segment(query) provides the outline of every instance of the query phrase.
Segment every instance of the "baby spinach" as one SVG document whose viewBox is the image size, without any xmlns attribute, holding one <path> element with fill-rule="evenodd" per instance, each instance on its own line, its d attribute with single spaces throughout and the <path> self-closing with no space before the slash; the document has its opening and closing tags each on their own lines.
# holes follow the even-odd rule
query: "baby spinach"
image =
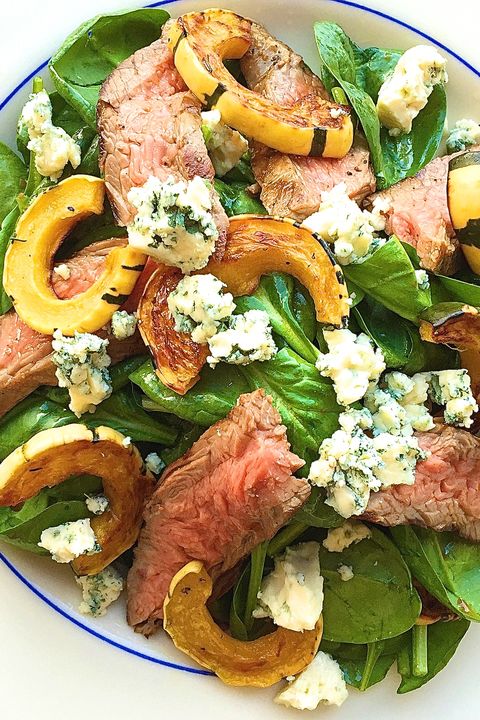
<svg viewBox="0 0 480 720">
<path fill-rule="evenodd" d="M 0 142 L 0 185 L 2 189 L 0 196 L 0 223 L 2 223 L 15 206 L 17 196 L 24 187 L 27 175 L 27 169 L 23 161 L 19 156 L 3 143 Z"/>
<path fill-rule="evenodd" d="M 454 654 L 458 646 L 468 629 L 470 622 L 464 619 L 459 619 L 447 622 L 438 622 L 426 628 L 427 636 L 427 673 L 419 676 L 413 673 L 412 643 L 406 644 L 403 650 L 404 659 L 398 661 L 398 667 L 402 680 L 397 692 L 403 694 L 419 688 L 436 676 L 446 665 Z"/>
<path fill-rule="evenodd" d="M 185 423 L 184 422 L 185 428 L 181 428 L 175 444 L 173 446 L 166 448 L 161 451 L 161 458 L 166 465 L 170 464 L 186 453 L 199 438 L 204 431 L 205 428 L 195 424 Z"/>
<path fill-rule="evenodd" d="M 247 184 L 236 182 L 228 184 L 219 179 L 215 179 L 214 184 L 215 189 L 218 194 L 221 203 L 228 217 L 243 214 L 265 214 L 266 210 L 261 202 L 247 190 Z"/>
<path fill-rule="evenodd" d="M 92 129 L 96 129 L 96 106 L 101 85 L 108 75 L 124 60 L 140 48 L 150 44 L 159 37 L 161 30 L 169 15 L 165 10 L 152 8 L 121 12 L 108 15 L 99 15 L 84 23 L 69 35 L 58 51 L 54 55 L 49 64 L 50 71 L 54 86 L 58 92 L 78 113 Z"/>
<path fill-rule="evenodd" d="M 337 527 L 343 524 L 345 520 L 330 506 L 325 504 L 326 494 L 325 490 L 317 487 L 313 487 L 309 498 L 299 511 L 295 515 L 293 520 L 297 523 L 303 523 L 309 527 L 330 528 Z"/>
<path fill-rule="evenodd" d="M 462 303 L 466 303 L 476 307 L 480 307 L 480 286 L 476 284 L 455 278 L 443 276 L 437 276 L 436 279 L 446 293 L 445 297 L 437 302 L 441 302 L 446 299 L 454 300 Z"/>
<path fill-rule="evenodd" d="M 315 309 L 310 297 L 296 282 L 291 276 L 275 273 L 263 276 L 257 289 L 252 295 L 240 297 L 235 299 L 238 312 L 242 313 L 252 309 L 264 310 L 268 313 L 273 330 L 285 340 L 289 346 L 308 362 L 314 363 L 318 357 L 319 352 L 305 332 L 304 328 L 311 334 L 316 328 Z"/>
<path fill-rule="evenodd" d="M 362 691 L 366 690 L 384 679 L 388 671 L 394 663 L 398 653 L 408 640 L 410 631 L 397 637 L 362 645 L 345 643 L 335 643 L 322 639 L 320 649 L 330 654 L 340 664 L 346 683 Z"/>
<path fill-rule="evenodd" d="M 234 168 L 233 168 L 223 176 L 223 181 L 230 184 L 233 183 L 241 183 L 250 185 L 255 183 L 256 180 L 251 167 L 251 162 L 250 153 L 246 152 L 242 157 Z"/>
<path fill-rule="evenodd" d="M 339 553 L 328 552 L 322 545 L 320 549 L 320 563 L 324 582 L 324 638 L 330 641 L 344 643 L 371 643 L 401 635 L 413 626 L 421 610 L 421 602 L 412 584 L 410 572 L 399 551 L 388 537 L 375 527 L 371 527 L 371 537 L 349 547 Z M 339 565 L 352 566 L 354 577 L 344 582 L 338 572 Z"/>
<path fill-rule="evenodd" d="M 4 314 L 12 307 L 12 303 L 4 288 L 2 279 L 4 270 L 5 256 L 11 239 L 14 233 L 17 222 L 20 216 L 20 212 L 18 206 L 15 206 L 4 219 L 0 227 L 0 315 Z"/>
<path fill-rule="evenodd" d="M 316 368 L 287 347 L 283 348 L 268 362 L 258 362 L 241 368 L 251 390 L 262 387 L 271 397 L 287 428 L 287 433 L 293 451 L 307 462 L 302 472 L 308 472 L 308 466 L 317 455 L 321 442 L 338 428 L 338 416 L 341 411 L 337 403 L 333 386 L 330 381 L 322 377 Z"/>
<path fill-rule="evenodd" d="M 230 630 L 233 637 L 242 640 L 254 639 L 255 635 L 253 612 L 257 604 L 257 596 L 260 589 L 264 571 L 268 541 L 259 544 L 252 552 L 249 562 L 244 569 L 234 588 L 230 610 Z"/>
<path fill-rule="evenodd" d="M 390 529 L 391 535 L 415 578 L 435 597 L 444 605 L 466 619 L 480 622 L 480 545 L 466 540 L 451 532 L 436 532 L 430 529 L 408 526 L 398 526 Z"/>
<path fill-rule="evenodd" d="M 415 274 L 415 270 L 407 253 L 396 236 L 392 236 L 384 245 L 380 247 L 364 262 L 360 264 L 351 264 L 344 267 L 346 277 L 384 306 L 403 318 L 417 324 L 419 315 L 431 304 L 431 295 L 429 290 L 424 290 L 419 288 Z"/>
<path fill-rule="evenodd" d="M 376 110 L 376 102 L 379 90 L 386 77 L 392 72 L 401 55 L 398 51 L 373 47 L 363 49 L 356 45 L 337 24 L 330 22 L 318 22 L 313 26 L 319 53 L 323 63 L 322 76 L 327 88 L 331 91 L 334 85 L 339 84 L 347 96 L 361 124 L 369 145 L 379 188 L 385 188 L 415 174 L 435 156 L 441 141 L 446 114 L 446 96 L 443 86 L 435 87 L 426 106 L 414 120 L 411 133 L 392 138 L 386 129 L 381 127 Z"/>
</svg>

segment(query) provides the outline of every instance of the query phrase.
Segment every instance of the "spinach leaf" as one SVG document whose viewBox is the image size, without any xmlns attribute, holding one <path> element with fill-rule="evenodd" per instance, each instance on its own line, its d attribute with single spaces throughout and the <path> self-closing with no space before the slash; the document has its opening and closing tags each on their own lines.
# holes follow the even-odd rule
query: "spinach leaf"
<svg viewBox="0 0 480 720">
<path fill-rule="evenodd" d="M 2 189 L 0 196 L 0 222 L 1 224 L 15 206 L 17 196 L 22 189 L 22 185 L 26 182 L 27 173 L 27 169 L 21 158 L 12 150 L 3 143 L 0 142 L 0 185 Z"/>
<path fill-rule="evenodd" d="M 344 274 L 365 292 L 387 308 L 403 318 L 417 324 L 419 315 L 431 304 L 431 295 L 429 290 L 423 290 L 418 287 L 414 268 L 407 253 L 396 236 L 392 236 L 384 245 L 380 247 L 364 262 L 360 264 L 351 264 L 344 267 Z"/>
<path fill-rule="evenodd" d="M 198 425 L 191 425 L 190 423 L 186 423 L 188 429 L 181 430 L 174 445 L 161 451 L 161 458 L 167 466 L 176 460 L 189 450 L 192 446 L 199 438 L 204 431 L 204 428 Z"/>
<path fill-rule="evenodd" d="M 229 184 L 236 183 L 241 183 L 250 185 L 256 182 L 256 180 L 251 167 L 251 162 L 250 153 L 247 152 L 239 161 L 236 166 L 226 173 L 223 177 L 223 181 Z"/>
<path fill-rule="evenodd" d="M 294 279 L 288 275 L 275 273 L 263 276 L 257 289 L 253 295 L 234 298 L 238 313 L 243 313 L 252 309 L 264 310 L 268 313 L 273 330 L 279 335 L 284 338 L 288 345 L 307 361 L 314 364 L 319 354 L 318 350 L 309 339 L 303 329 L 303 322 L 310 334 L 316 326 L 315 309 L 309 295 L 297 289 Z"/>
<path fill-rule="evenodd" d="M 11 239 L 14 233 L 17 222 L 20 216 L 20 212 L 18 206 L 15 206 L 4 219 L 0 227 L 0 315 L 4 314 L 12 307 L 12 303 L 4 288 L 2 279 L 4 270 L 5 256 Z"/>
<path fill-rule="evenodd" d="M 381 128 L 375 105 L 381 84 L 394 68 L 401 54 L 397 51 L 372 47 L 364 49 L 357 46 L 336 23 L 329 22 L 316 22 L 314 28 L 318 50 L 323 63 L 322 78 L 330 92 L 335 84 L 339 84 L 347 96 L 361 124 L 369 145 L 379 189 L 387 187 L 415 174 L 435 156 L 441 141 L 446 114 L 446 96 L 443 87 L 436 85 L 427 105 L 413 122 L 412 131 L 407 135 L 391 137 L 385 128 Z"/>
<path fill-rule="evenodd" d="M 324 588 L 325 595 L 323 615 L 324 619 L 324 639 L 342 643 L 370 643 L 401 635 L 413 626 L 421 610 L 421 602 L 412 584 L 410 572 L 399 551 L 388 537 L 375 527 L 371 527 L 371 537 L 351 546 L 340 553 L 330 553 L 321 544 L 320 551 L 320 564 L 325 583 Z M 346 582 L 342 580 L 338 572 L 339 565 L 352 566 L 354 577 Z"/>
<path fill-rule="evenodd" d="M 200 381 L 182 397 L 162 384 L 156 374 L 152 363 L 149 359 L 129 377 L 138 386 L 153 403 L 144 401 L 142 405 L 150 410 L 156 410 L 166 413 L 171 413 L 183 419 L 197 424 L 206 427 L 225 417 L 234 405 L 240 394 L 248 392 L 248 385 L 243 376 L 236 367 L 222 364 L 213 369 L 207 367 L 203 368 Z"/>
<path fill-rule="evenodd" d="M 400 648 L 404 646 L 411 633 L 407 633 L 394 638 L 364 645 L 359 645 L 344 643 L 335 643 L 322 639 L 320 649 L 330 654 L 339 664 L 343 672 L 345 680 L 348 684 L 362 691 L 366 690 L 384 679 L 388 671 L 394 663 Z"/>
<path fill-rule="evenodd" d="M 294 515 L 294 522 L 303 523 L 310 527 L 329 528 L 337 527 L 343 524 L 346 520 L 341 516 L 330 506 L 325 504 L 326 494 L 325 490 L 317 487 L 313 487 L 309 498 L 299 511 Z"/>
<path fill-rule="evenodd" d="M 72 33 L 68 37 L 52 58 L 49 64 L 51 76 L 56 90 L 78 113 L 92 129 L 96 130 L 96 108 L 100 87 L 107 76 L 124 60 L 140 48 L 150 44 L 159 37 L 161 28 L 170 15 L 162 9 L 139 9 L 106 15 L 99 15 L 84 23 Z"/>
<path fill-rule="evenodd" d="M 241 368 L 251 390 L 262 388 L 270 395 L 287 428 L 287 434 L 293 451 L 306 461 L 306 466 L 299 472 L 308 473 L 308 466 L 318 454 L 318 449 L 322 441 L 338 428 L 338 416 L 341 411 L 336 401 L 336 397 L 331 382 L 322 377 L 315 367 L 288 348 L 283 348 L 271 360 L 263 363 L 258 362 Z"/>
<path fill-rule="evenodd" d="M 393 539 L 415 578 L 435 597 L 443 604 L 459 615 L 469 620 L 480 621 L 480 545 L 463 539 L 451 532 L 436 532 L 430 529 L 408 526 L 400 526 L 389 529 Z"/>
<path fill-rule="evenodd" d="M 266 211 L 262 203 L 246 189 L 247 185 L 237 182 L 228 184 L 216 178 L 214 182 L 214 186 L 219 196 L 220 201 L 227 215 L 231 216 L 243 214 L 265 214 Z"/>
<path fill-rule="evenodd" d="M 420 676 L 415 676 L 412 671 L 413 658 L 411 644 L 406 646 L 408 662 L 398 662 L 398 668 L 402 676 L 402 680 L 397 692 L 403 694 L 419 688 L 428 682 L 442 670 L 453 656 L 460 642 L 468 629 L 470 622 L 464 619 L 459 619 L 447 622 L 438 622 L 428 627 L 427 632 L 428 643 L 427 648 L 427 674 Z"/>
<path fill-rule="evenodd" d="M 253 612 L 257 604 L 257 597 L 262 581 L 265 565 L 268 540 L 257 546 L 251 553 L 250 560 L 244 569 L 234 588 L 230 610 L 230 630 L 233 637 L 242 640 L 251 640 L 258 637 L 266 623 L 257 621 L 253 618 Z"/>
<path fill-rule="evenodd" d="M 480 307 L 480 286 L 476 284 L 453 278 L 439 275 L 441 276 L 436 276 L 436 280 L 446 292 L 448 296 L 436 302 L 440 302 L 444 299 L 456 300 L 460 302 L 469 304 L 476 307 Z"/>
<path fill-rule="evenodd" d="M 446 346 L 426 342 L 421 339 L 418 328 L 410 322 L 405 320 L 375 301 L 369 296 L 351 311 L 361 328 L 382 351 L 388 368 L 400 369 L 409 374 L 413 374 L 425 370 L 439 370 L 457 366 L 458 353 Z"/>
<path fill-rule="evenodd" d="M 318 327 L 316 317 L 315 305 L 311 296 L 305 288 L 300 284 L 298 280 L 294 279 L 294 288 L 292 300 L 292 307 L 293 313 L 298 324 L 307 338 L 312 342 L 315 340 Z M 309 359 L 305 357 L 304 359 Z"/>
</svg>

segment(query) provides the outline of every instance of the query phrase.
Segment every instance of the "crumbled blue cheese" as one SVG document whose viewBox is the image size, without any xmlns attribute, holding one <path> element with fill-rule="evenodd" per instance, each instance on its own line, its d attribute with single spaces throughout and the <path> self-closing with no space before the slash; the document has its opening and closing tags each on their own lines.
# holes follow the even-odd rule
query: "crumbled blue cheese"
<svg viewBox="0 0 480 720">
<path fill-rule="evenodd" d="M 107 510 L 109 506 L 109 502 L 108 498 L 104 495 L 100 494 L 95 496 L 86 496 L 85 502 L 88 510 L 95 515 L 101 515 Z"/>
<path fill-rule="evenodd" d="M 348 196 L 346 183 L 339 183 L 332 190 L 322 192 L 319 210 L 304 220 L 303 226 L 319 235 L 325 240 L 333 244 L 334 253 L 340 265 L 357 264 L 363 262 L 380 246 L 386 241 L 377 235 L 385 229 L 385 215 L 390 207 L 389 201 L 379 197 L 374 200 L 371 212 L 362 209 Z"/>
<path fill-rule="evenodd" d="M 215 174 L 219 177 L 223 177 L 228 171 L 235 167 L 244 154 L 248 151 L 248 140 L 237 131 L 231 128 L 222 122 L 221 112 L 217 109 L 206 111 L 201 113 L 202 121 L 202 130 L 209 155 L 215 170 Z"/>
<path fill-rule="evenodd" d="M 428 456 L 419 447 L 417 437 L 399 437 L 386 433 L 382 433 L 373 438 L 373 445 L 375 450 L 381 458 L 381 462 L 375 470 L 376 477 L 380 482 L 382 488 L 401 483 L 410 485 L 415 482 L 415 472 L 417 463 Z"/>
<path fill-rule="evenodd" d="M 35 165 L 39 174 L 52 180 L 58 180 L 69 162 L 74 169 L 80 165 L 81 159 L 81 148 L 68 133 L 60 127 L 55 126 L 52 121 L 52 105 L 47 92 L 43 90 L 30 96 L 22 111 L 19 122 L 19 130 L 26 128 L 29 138 L 27 148 L 35 154 Z"/>
<path fill-rule="evenodd" d="M 421 290 L 428 290 L 430 287 L 429 277 L 427 272 L 423 269 L 415 270 L 415 274 L 418 287 Z"/>
<path fill-rule="evenodd" d="M 313 630 L 320 617 L 323 606 L 323 579 L 320 572 L 319 549 L 319 544 L 314 541 L 287 548 L 284 555 L 274 558 L 275 568 L 263 581 L 258 596 L 259 605 L 253 612 L 254 617 L 259 618 L 270 617 L 276 625 L 295 631 Z"/>
<path fill-rule="evenodd" d="M 76 332 L 73 337 L 66 337 L 57 329 L 53 336 L 52 347 L 54 351 L 52 359 L 57 368 L 56 375 L 60 387 L 68 388 L 70 399 L 69 407 L 78 417 L 87 412 L 93 413 L 98 405 L 112 394 L 112 385 L 108 369 L 111 363 L 111 359 L 107 353 L 108 341 L 92 334 Z"/>
<path fill-rule="evenodd" d="M 463 151 L 474 145 L 480 144 L 480 125 L 477 121 L 470 119 L 460 119 L 450 131 L 449 135 L 446 142 L 448 152 L 451 153 Z"/>
<path fill-rule="evenodd" d="M 224 293 L 225 284 L 212 274 L 188 276 L 182 278 L 175 289 L 169 295 L 167 301 L 169 310 L 175 321 L 175 329 L 180 332 L 187 332 L 191 334 L 193 340 L 198 343 L 206 343 L 216 334 L 220 327 L 225 327 L 225 323 L 230 317 L 235 309 L 232 293 Z"/>
<path fill-rule="evenodd" d="M 53 272 L 64 280 L 69 280 L 71 276 L 71 272 L 68 266 L 64 263 L 61 264 L 53 268 Z"/>
<path fill-rule="evenodd" d="M 397 371 L 384 375 L 385 388 L 371 387 L 365 395 L 365 404 L 372 414 L 374 435 L 386 432 L 396 435 L 412 435 L 414 430 L 421 431 L 428 431 L 434 427 L 434 420 L 423 403 L 427 401 L 428 381 L 423 374 L 418 374 L 411 377 Z"/>
<path fill-rule="evenodd" d="M 478 411 L 478 406 L 472 394 L 470 377 L 466 369 L 457 369 L 455 370 L 445 370 L 431 373 L 430 386 L 430 392 L 433 400 L 438 404 L 445 405 L 444 418 L 446 423 L 463 427 L 469 428 L 473 423 L 472 415 Z"/>
<path fill-rule="evenodd" d="M 111 319 L 111 328 L 113 336 L 120 341 L 124 340 L 134 335 L 137 324 L 137 318 L 135 313 L 129 313 L 123 310 L 116 310 Z"/>
<path fill-rule="evenodd" d="M 51 553 L 53 560 L 59 563 L 68 563 L 80 556 L 86 554 L 93 554 L 101 550 L 90 524 L 90 519 L 81 519 L 81 520 L 70 522 L 43 530 L 38 545 Z"/>
<path fill-rule="evenodd" d="M 340 330 L 323 330 L 323 335 L 328 347 L 329 352 L 319 356 L 316 365 L 322 375 L 332 379 L 339 404 L 344 405 L 349 405 L 361 399 L 366 393 L 370 383 L 377 382 L 381 374 L 385 369 L 385 363 L 383 355 L 380 349 L 375 349 L 368 336 L 363 333 L 356 335 L 348 329 Z"/>
<path fill-rule="evenodd" d="M 310 665 L 282 690 L 277 695 L 274 700 L 278 704 L 301 710 L 315 710 L 319 704 L 340 706 L 348 698 L 348 692 L 341 668 L 329 654 L 319 651 Z"/>
<path fill-rule="evenodd" d="M 330 552 L 341 552 L 349 547 L 371 536 L 371 531 L 365 524 L 358 521 L 348 520 L 337 528 L 329 529 L 327 536 L 323 541 L 323 546 Z"/>
<path fill-rule="evenodd" d="M 351 580 L 354 576 L 353 567 L 348 565 L 340 565 L 337 570 L 340 576 L 341 580 L 346 582 L 347 581 Z"/>
<path fill-rule="evenodd" d="M 111 566 L 109 566 L 97 574 L 90 576 L 84 576 L 76 577 L 76 582 L 81 586 L 83 599 L 79 607 L 79 611 L 83 614 L 96 618 L 101 617 L 105 615 L 109 606 L 119 598 L 124 586 L 123 577 Z"/>
<path fill-rule="evenodd" d="M 229 318 L 228 327 L 216 333 L 209 341 L 210 355 L 206 358 L 210 366 L 214 367 L 221 361 L 231 364 L 243 365 L 258 361 L 262 362 L 270 359 L 276 354 L 277 350 L 273 337 L 268 314 L 261 310 L 250 310 L 243 314 L 233 315 Z"/>
<path fill-rule="evenodd" d="M 165 464 L 158 454 L 155 452 L 151 452 L 146 456 L 145 461 L 145 465 L 147 469 L 151 472 L 156 475 L 160 475 L 164 468 L 165 468 Z"/>
<path fill-rule="evenodd" d="M 433 46 L 419 45 L 408 49 L 400 58 L 392 73 L 384 82 L 379 91 L 377 103 L 377 111 L 380 121 L 390 132 L 392 136 L 411 132 L 412 122 L 426 105 L 434 86 L 448 82 L 446 67 L 446 60 Z"/>
<path fill-rule="evenodd" d="M 214 250 L 218 234 L 212 213 L 212 201 L 209 182 L 198 176 L 189 181 L 175 182 L 171 176 L 163 182 L 152 175 L 142 187 L 131 188 L 127 198 L 137 211 L 134 220 L 128 227 L 129 244 L 154 258 L 156 261 L 180 268 L 185 274 L 205 266 Z"/>
</svg>

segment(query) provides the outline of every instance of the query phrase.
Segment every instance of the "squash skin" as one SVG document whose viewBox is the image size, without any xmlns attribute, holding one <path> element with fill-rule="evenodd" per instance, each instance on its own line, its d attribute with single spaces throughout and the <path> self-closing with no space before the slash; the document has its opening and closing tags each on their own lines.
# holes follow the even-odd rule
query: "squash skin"
<svg viewBox="0 0 480 720">
<path fill-rule="evenodd" d="M 195 343 L 191 338 L 190 334 L 176 331 L 174 319 L 170 314 L 167 302 L 169 294 L 175 289 L 183 276 L 181 269 L 159 265 L 147 283 L 140 301 L 137 313 L 139 319 L 138 326 L 143 339 L 151 353 L 157 375 L 162 383 L 182 396 L 199 380 L 199 373 L 205 362 L 208 355 L 208 346 Z"/>
<path fill-rule="evenodd" d="M 51 288 L 50 277 L 55 254 L 60 244 L 76 223 L 93 214 L 101 214 L 103 210 L 104 184 L 99 178 L 79 175 L 74 175 L 39 195 L 27 209 L 18 222 L 15 235 L 6 253 L 4 273 L 4 286 L 13 303 L 18 314 L 27 325 L 37 331 L 50 336 L 57 328 L 65 335 L 72 335 L 76 332 L 96 332 L 110 320 L 113 314 L 125 301 L 132 290 L 145 262 L 145 256 L 129 246 L 114 248 L 107 257 L 103 273 L 88 290 L 68 300 L 60 300 Z"/>
<path fill-rule="evenodd" d="M 186 653 L 201 665 L 213 671 L 224 683 L 234 686 L 269 687 L 285 677 L 299 673 L 312 661 L 319 647 L 324 623 L 321 617 L 313 631 L 296 632 L 280 627 L 270 634 L 253 641 L 240 641 L 229 636 L 214 622 L 206 607 L 206 603 L 212 592 L 212 582 L 201 562 L 193 561 L 184 566 L 173 578 L 164 605 L 164 628 L 171 637 L 176 647 Z"/>
<path fill-rule="evenodd" d="M 420 318 L 420 334 L 422 339 L 428 342 L 445 344 L 456 347 L 460 350 L 469 350 L 480 351 L 480 315 L 476 307 L 457 302 L 448 302 L 435 305 L 425 311 Z"/>
<path fill-rule="evenodd" d="M 241 58 L 249 48 L 250 43 L 251 21 L 230 11 L 214 9 L 203 12 L 193 12 L 182 16 L 172 25 L 168 37 L 168 43 L 174 54 L 175 66 L 190 89 L 201 102 L 220 111 L 225 122 L 245 135 L 281 152 L 295 154 L 342 158 L 349 150 L 353 141 L 353 126 L 348 107 L 335 104 L 316 97 L 305 98 L 287 109 L 241 86 L 230 74 L 224 65 L 223 60 Z M 337 117 L 332 117 L 330 110 L 341 110 Z"/>
<path fill-rule="evenodd" d="M 469 266 L 476 274 L 480 274 L 480 151 L 469 151 L 451 159 L 449 164 L 448 187 L 448 202 L 451 219 L 463 252 Z"/>
<path fill-rule="evenodd" d="M 222 260 L 212 260 L 199 272 L 213 274 L 226 284 L 227 290 L 235 296 L 250 294 L 255 291 L 262 275 L 272 272 L 282 272 L 292 275 L 304 285 L 314 301 L 318 322 L 344 328 L 348 322 L 349 310 L 348 293 L 341 268 L 336 262 L 327 245 L 322 239 L 293 220 L 263 215 L 238 215 L 230 219 L 226 248 Z"/>
<path fill-rule="evenodd" d="M 133 444 L 124 445 L 125 436 L 110 428 L 102 427 L 92 430 L 81 424 L 72 424 L 63 427 L 41 431 L 7 457 L 0 465 L 0 506 L 14 506 L 36 495 L 42 488 L 55 486 L 73 475 L 86 473 L 101 477 L 105 493 L 109 500 L 109 508 L 100 516 L 91 519 L 91 525 L 102 548 L 101 552 L 91 555 L 82 555 L 72 562 L 73 571 L 81 575 L 92 575 L 101 571 L 135 543 L 142 523 L 144 505 L 153 488 L 154 478 L 145 468 L 141 456 Z"/>
</svg>

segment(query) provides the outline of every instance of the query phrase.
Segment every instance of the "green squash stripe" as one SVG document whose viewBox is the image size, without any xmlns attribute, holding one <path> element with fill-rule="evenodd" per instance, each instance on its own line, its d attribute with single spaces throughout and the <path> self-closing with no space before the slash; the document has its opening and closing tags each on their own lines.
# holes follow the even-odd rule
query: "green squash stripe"
<svg viewBox="0 0 480 720">
<path fill-rule="evenodd" d="M 460 229 L 456 230 L 456 233 L 460 243 L 464 245 L 474 246 L 480 248 L 480 218 L 475 219 L 470 219 L 465 227 Z"/>
<path fill-rule="evenodd" d="M 312 143 L 309 155 L 317 157 L 322 156 L 324 151 L 326 142 L 327 134 L 326 128 L 316 127 L 313 132 L 313 136 Z"/>
<path fill-rule="evenodd" d="M 451 171 L 465 167 L 473 165 L 480 165 L 480 151 L 468 151 L 464 153 L 451 159 L 449 163 L 449 170 Z"/>
</svg>

